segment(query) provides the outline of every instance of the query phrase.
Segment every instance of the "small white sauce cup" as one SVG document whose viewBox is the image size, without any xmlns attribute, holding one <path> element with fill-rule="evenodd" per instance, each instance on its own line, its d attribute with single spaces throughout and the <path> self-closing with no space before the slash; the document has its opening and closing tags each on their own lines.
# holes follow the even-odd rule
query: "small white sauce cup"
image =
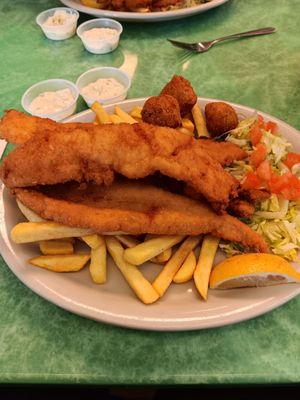
<svg viewBox="0 0 300 400">
<path fill-rule="evenodd" d="M 76 82 L 77 89 L 89 107 L 96 101 L 104 105 L 109 104 L 115 103 L 123 100 L 127 97 L 127 93 L 131 85 L 131 79 L 129 75 L 125 72 L 117 68 L 111 67 L 99 67 L 87 71 L 81 75 L 79 77 Z M 89 84 L 103 78 L 113 78 L 115 79 L 124 86 L 124 91 L 117 96 L 105 99 L 101 98 L 93 99 L 87 96 L 82 93 L 82 89 Z"/>
<path fill-rule="evenodd" d="M 67 39 L 71 37 L 75 34 L 79 15 L 78 11 L 67 7 L 58 7 L 56 8 L 49 9 L 39 14 L 36 19 L 36 23 L 40 26 L 46 37 L 52 40 L 63 40 Z M 53 16 L 56 11 L 64 11 L 69 14 L 75 16 L 75 20 L 61 25 L 53 26 L 43 26 L 49 17 Z"/>
<path fill-rule="evenodd" d="M 123 30 L 122 25 L 118 22 L 112 19 L 105 18 L 101 18 L 97 19 L 94 19 L 87 21 L 78 26 L 76 33 L 81 40 L 86 50 L 94 54 L 103 54 L 111 52 L 116 49 L 119 43 L 120 36 Z M 115 29 L 117 32 L 115 36 L 114 40 L 109 40 L 103 39 L 96 42 L 92 42 L 85 39 L 82 35 L 84 32 L 95 28 L 106 28 Z"/>
<path fill-rule="evenodd" d="M 76 109 L 79 93 L 76 86 L 73 82 L 63 79 L 51 79 L 42 81 L 28 88 L 22 97 L 21 104 L 25 111 L 32 115 L 51 119 L 55 121 L 60 121 L 66 118 L 74 113 Z M 52 113 L 47 113 L 43 114 L 37 113 L 33 113 L 30 109 L 30 105 L 32 101 L 42 93 L 49 91 L 57 91 L 64 89 L 70 89 L 75 100 L 68 106 L 56 112 Z"/>
</svg>

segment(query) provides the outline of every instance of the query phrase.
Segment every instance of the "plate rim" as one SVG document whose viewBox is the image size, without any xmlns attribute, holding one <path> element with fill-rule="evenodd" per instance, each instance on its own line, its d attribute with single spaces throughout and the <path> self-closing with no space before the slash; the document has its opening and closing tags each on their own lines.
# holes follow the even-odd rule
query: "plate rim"
<svg viewBox="0 0 300 400">
<path fill-rule="evenodd" d="M 279 298 L 272 296 L 262 310 L 259 306 L 250 308 L 246 314 L 237 313 L 233 313 L 225 320 L 222 318 L 216 318 L 213 320 L 205 320 L 205 322 L 199 318 L 193 321 L 189 318 L 172 318 L 170 322 L 166 317 L 159 325 L 154 318 L 147 319 L 150 321 L 145 321 L 145 318 L 137 317 L 130 319 L 112 314 L 113 315 L 105 315 L 103 309 L 100 315 L 87 312 L 83 306 L 77 305 L 71 301 L 60 297 L 51 296 L 50 292 L 45 293 L 43 285 L 38 283 L 38 280 L 31 278 L 31 274 L 27 274 L 20 259 L 16 257 L 11 247 L 9 239 L 4 228 L 4 209 L 3 193 L 6 190 L 2 182 L 0 189 L 1 202 L 0 207 L 0 228 L 1 232 L 0 239 L 0 248 L 1 254 L 8 267 L 21 282 L 35 293 L 46 300 L 67 311 L 99 322 L 133 329 L 170 332 L 181 331 L 188 331 L 215 328 L 234 324 L 258 317 L 271 311 L 283 305 L 300 294 L 300 286 L 296 284 L 289 285 L 291 289 L 288 294 L 284 294 Z M 278 122 L 294 133 L 299 134 L 297 129 L 281 120 L 268 114 L 250 107 L 227 101 L 231 105 L 252 112 L 259 112 L 265 117 Z M 145 101 L 148 97 L 141 97 L 123 101 L 115 104 L 121 105 Z M 64 122 L 72 121 L 75 118 L 92 113 L 92 110 L 88 109 L 67 118 Z M 198 102 L 205 103 L 209 101 L 222 101 L 218 99 L 198 97 Z M 114 105 L 108 105 L 104 107 L 108 109 Z M 250 288 L 250 290 L 255 290 L 255 288 Z"/>
<path fill-rule="evenodd" d="M 73 8 L 80 12 L 90 15 L 98 17 L 104 17 L 113 18 L 125 21 L 157 22 L 188 17 L 214 8 L 223 5 L 230 0 L 211 0 L 210 2 L 201 4 L 191 7 L 174 10 L 166 11 L 161 11 L 150 13 L 141 13 L 135 12 L 117 11 L 96 9 L 80 4 L 75 0 L 60 0 L 63 5 Z"/>
</svg>

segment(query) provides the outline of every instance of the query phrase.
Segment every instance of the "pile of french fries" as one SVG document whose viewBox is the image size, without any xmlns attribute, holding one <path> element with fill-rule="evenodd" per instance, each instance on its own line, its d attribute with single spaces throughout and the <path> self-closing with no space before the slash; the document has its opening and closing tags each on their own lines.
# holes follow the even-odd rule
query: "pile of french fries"
<svg viewBox="0 0 300 400">
<path fill-rule="evenodd" d="M 170 236 L 146 235 L 142 241 L 136 237 L 128 235 L 99 235 L 87 229 L 75 228 L 44 220 L 17 200 L 19 208 L 28 221 L 17 224 L 11 231 L 11 238 L 16 243 L 27 243 L 34 242 L 38 243 L 42 255 L 30 259 L 29 264 L 57 272 L 73 272 L 81 270 L 89 263 L 89 270 L 91 278 L 95 284 L 105 284 L 107 277 L 107 252 L 111 256 L 124 278 L 140 300 L 145 304 L 155 303 L 167 290 L 172 282 L 177 284 L 187 282 L 193 279 L 196 287 L 201 297 L 206 301 L 209 284 L 210 274 L 219 243 L 219 239 L 211 236 Z M 96 115 L 95 124 L 118 123 L 135 123 L 141 121 L 141 107 L 135 107 L 129 114 L 122 110 L 119 106 L 115 106 L 115 114 L 109 115 L 99 103 L 93 103 L 92 108 Z M 183 125 L 179 130 L 184 134 L 200 136 L 208 135 L 205 124 L 205 120 L 198 105 L 195 105 L 192 111 L 192 118 L 183 118 Z M 149 261 L 162 265 L 162 269 L 152 283 L 145 278 L 139 267 Z M 74 252 L 74 246 L 78 240 L 86 244 L 90 250 L 84 252 Z M 200 245 L 200 252 L 197 260 L 196 250 Z"/>
<path fill-rule="evenodd" d="M 95 112 L 96 116 L 94 123 L 97 124 L 111 124 L 126 123 L 133 124 L 142 121 L 142 114 L 141 116 L 142 107 L 135 107 L 128 113 L 123 110 L 118 106 L 115 106 L 114 114 L 108 114 L 104 109 L 100 103 L 95 102 L 91 107 L 94 112 Z M 209 136 L 206 126 L 205 119 L 200 108 L 198 104 L 196 103 L 192 110 L 191 114 L 182 119 L 182 127 L 176 128 L 181 132 L 188 135 L 197 137 L 204 136 Z"/>
</svg>

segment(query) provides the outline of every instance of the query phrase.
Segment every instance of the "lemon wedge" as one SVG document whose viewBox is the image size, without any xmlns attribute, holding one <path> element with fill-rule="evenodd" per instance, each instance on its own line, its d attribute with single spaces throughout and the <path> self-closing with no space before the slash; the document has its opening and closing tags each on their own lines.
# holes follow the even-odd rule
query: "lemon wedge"
<svg viewBox="0 0 300 400">
<path fill-rule="evenodd" d="M 279 256 L 271 254 L 253 253 L 239 255 L 227 259 L 215 266 L 210 277 L 210 289 L 225 289 L 247 287 L 259 287 L 275 285 L 286 283 L 300 283 L 300 274 L 285 260 Z"/>
</svg>

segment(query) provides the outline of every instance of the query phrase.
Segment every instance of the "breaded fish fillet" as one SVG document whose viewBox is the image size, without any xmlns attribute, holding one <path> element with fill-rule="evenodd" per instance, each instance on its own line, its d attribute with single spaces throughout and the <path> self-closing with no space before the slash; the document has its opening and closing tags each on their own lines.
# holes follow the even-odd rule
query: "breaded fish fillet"
<svg viewBox="0 0 300 400">
<path fill-rule="evenodd" d="M 0 121 L 0 138 L 4 139 L 9 142 L 17 145 L 21 145 L 36 135 L 46 130 L 63 132 L 72 130 L 80 127 L 82 129 L 88 128 L 93 130 L 94 126 L 92 123 L 58 123 L 50 119 L 31 116 L 16 110 L 8 110 Z M 215 142 L 211 140 L 198 139 L 198 143 L 210 156 L 214 158 L 222 165 L 229 165 L 234 161 L 243 159 L 248 155 L 244 151 L 234 144 L 227 142 Z"/>
<path fill-rule="evenodd" d="M 141 234 L 145 233 L 173 235 L 194 235 L 210 233 L 226 240 L 235 242 L 262 252 L 267 252 L 268 248 L 261 236 L 239 220 L 227 214 L 218 215 L 206 204 L 142 183 L 129 181 L 129 182 L 117 182 L 108 187 L 91 184 L 78 184 L 72 183 L 41 187 L 37 189 L 15 189 L 14 192 L 20 201 L 43 218 L 51 220 L 71 226 L 91 229 L 98 233 L 122 231 L 132 234 Z"/>
<path fill-rule="evenodd" d="M 179 181 L 183 181 L 197 193 L 199 193 L 218 210 L 226 209 L 230 199 L 236 197 L 238 183 L 216 160 L 209 156 L 196 139 L 170 128 L 153 126 L 143 123 L 137 124 L 100 125 L 69 130 L 62 133 L 60 129 L 41 133 L 11 152 L 5 159 L 1 167 L 1 176 L 5 185 L 11 188 L 62 183 L 73 180 L 79 182 L 92 182 L 109 185 L 113 182 L 116 172 L 130 179 L 144 178 L 157 172 Z"/>
</svg>

